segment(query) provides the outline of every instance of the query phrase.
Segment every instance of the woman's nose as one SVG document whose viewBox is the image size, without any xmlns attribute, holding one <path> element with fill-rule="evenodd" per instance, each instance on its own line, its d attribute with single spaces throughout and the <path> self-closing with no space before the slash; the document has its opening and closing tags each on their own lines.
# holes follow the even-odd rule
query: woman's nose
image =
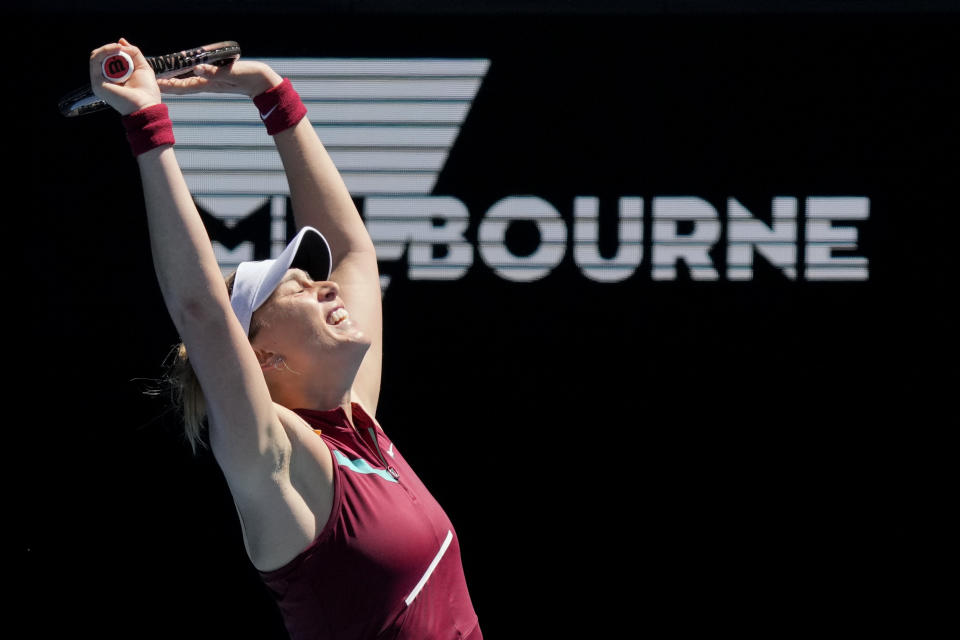
<svg viewBox="0 0 960 640">
<path fill-rule="evenodd" d="M 335 299 L 339 294 L 339 287 L 335 282 L 329 281 L 324 281 L 319 283 L 318 282 L 319 290 L 319 295 L 322 300 L 331 301 Z"/>
</svg>

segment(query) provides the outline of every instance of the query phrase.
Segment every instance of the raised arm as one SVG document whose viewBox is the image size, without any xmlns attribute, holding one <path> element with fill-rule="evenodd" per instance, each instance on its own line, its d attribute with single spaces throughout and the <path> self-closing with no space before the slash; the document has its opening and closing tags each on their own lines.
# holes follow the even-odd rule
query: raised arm
<svg viewBox="0 0 960 640">
<path fill-rule="evenodd" d="M 164 144 L 137 155 L 143 187 L 153 261 L 165 304 L 190 356 L 190 360 L 203 389 L 207 405 L 210 439 L 213 452 L 238 500 L 261 489 L 256 484 L 267 479 L 289 458 L 290 442 L 278 418 L 257 359 L 231 307 L 225 285 L 209 239 L 170 144 Z M 138 49 L 122 39 L 120 43 L 107 45 L 91 52 L 90 73 L 94 92 L 124 116 L 156 114 L 156 125 L 163 126 L 160 92 L 154 73 Z M 121 49 L 132 56 L 136 70 L 123 86 L 107 84 L 100 76 L 100 60 Z"/>
<path fill-rule="evenodd" d="M 333 269 L 330 279 L 340 284 L 341 296 L 351 316 L 371 340 L 371 345 L 358 372 L 353 391 L 372 416 L 376 412 L 381 381 L 382 343 L 382 312 L 378 265 L 374 245 L 342 178 L 306 116 L 297 125 L 275 135 L 274 139 L 287 175 L 297 228 L 308 225 L 316 228 L 328 238 L 333 254 Z"/>
<path fill-rule="evenodd" d="M 330 242 L 333 258 L 332 280 L 340 284 L 341 296 L 352 318 L 371 340 L 371 345 L 357 374 L 352 394 L 374 415 L 379 397 L 382 356 L 382 318 L 381 293 L 375 248 L 344 181 L 310 123 L 309 114 L 295 125 L 274 135 L 275 143 L 283 163 L 290 189 L 295 221 L 298 229 L 308 225 L 317 228 Z M 173 93 L 216 92 L 244 94 L 263 103 L 266 94 L 282 89 L 283 78 L 265 63 L 241 60 L 223 67 L 202 65 L 196 78 L 160 80 L 162 91 Z M 265 107 L 267 125 L 280 114 Z"/>
</svg>

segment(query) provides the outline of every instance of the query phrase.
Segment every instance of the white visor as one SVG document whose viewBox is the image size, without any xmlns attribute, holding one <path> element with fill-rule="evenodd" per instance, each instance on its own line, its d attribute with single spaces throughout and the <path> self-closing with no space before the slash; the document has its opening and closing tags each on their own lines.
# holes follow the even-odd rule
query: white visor
<svg viewBox="0 0 960 640">
<path fill-rule="evenodd" d="M 329 279 L 332 265 L 332 258 L 329 245 L 323 235 L 313 227 L 306 226 L 302 228 L 277 258 L 259 261 L 243 262 L 238 266 L 232 290 L 231 305 L 246 334 L 249 335 L 253 312 L 261 306 L 271 295 L 290 268 L 300 268 L 307 272 L 314 281 L 325 281 Z"/>
</svg>

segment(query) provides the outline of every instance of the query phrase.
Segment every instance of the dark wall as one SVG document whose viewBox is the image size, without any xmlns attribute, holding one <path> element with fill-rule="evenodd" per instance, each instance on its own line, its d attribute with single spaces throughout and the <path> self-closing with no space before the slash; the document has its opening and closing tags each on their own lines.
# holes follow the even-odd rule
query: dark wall
<svg viewBox="0 0 960 640">
<path fill-rule="evenodd" d="M 918 475 L 916 429 L 935 411 L 929 401 L 945 384 L 932 375 L 947 327 L 947 273 L 955 263 L 946 226 L 956 175 L 956 15 L 498 16 L 367 16 L 233 12 L 214 15 L 71 14 L 53 11 L 23 19 L 31 58 L 30 111 L 13 161 L 27 165 L 31 181 L 8 185 L 17 198 L 8 239 L 24 306 L 11 304 L 13 406 L 25 407 L 27 419 L 11 419 L 22 530 L 16 553 L 27 571 L 26 596 L 44 614 L 34 622 L 127 638 L 136 627 L 189 637 L 285 637 L 279 616 L 246 557 L 230 495 L 212 458 L 192 458 L 165 401 L 144 394 L 176 339 L 153 274 L 139 176 L 114 113 L 64 120 L 54 109 L 60 94 L 85 82 L 88 51 L 123 35 L 149 53 L 228 38 L 240 41 L 246 57 L 476 57 L 492 63 L 433 193 L 458 197 L 471 213 L 468 239 L 475 245 L 484 212 L 506 196 L 535 195 L 551 203 L 569 225 L 575 196 L 600 197 L 603 248 L 610 255 L 618 198 L 644 197 L 647 245 L 637 273 L 617 283 L 597 283 L 583 276 L 570 249 L 546 278 L 528 284 L 505 281 L 478 257 L 464 277 L 450 282 L 407 279 L 403 262 L 383 266 L 396 275 L 384 297 L 385 354 L 379 418 L 458 527 L 472 598 L 487 637 L 542 637 L 566 630 L 585 638 L 653 628 L 751 630 L 788 624 L 812 629 L 839 613 L 890 625 L 904 620 L 896 593 L 914 505 L 907 497 Z M 769 222 L 772 197 L 796 196 L 804 222 L 810 196 L 869 197 L 869 218 L 857 223 L 858 246 L 846 253 L 869 259 L 869 279 L 822 282 L 788 276 L 759 257 L 750 281 L 695 281 L 683 265 L 674 281 L 651 277 L 651 202 L 665 196 L 694 196 L 713 204 L 727 230 L 729 197 Z M 533 242 L 519 226 L 514 247 Z M 711 254 L 723 266 L 724 242 Z"/>
</svg>

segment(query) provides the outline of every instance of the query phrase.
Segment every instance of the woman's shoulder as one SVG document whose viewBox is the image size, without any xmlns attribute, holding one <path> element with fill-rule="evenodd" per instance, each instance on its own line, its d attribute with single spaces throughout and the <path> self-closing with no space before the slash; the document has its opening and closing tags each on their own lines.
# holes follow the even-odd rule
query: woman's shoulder
<svg viewBox="0 0 960 640">
<path fill-rule="evenodd" d="M 274 401 L 273 404 L 278 416 L 285 426 L 289 423 L 292 425 L 303 426 L 309 427 L 309 423 L 295 411 L 285 406 Z"/>
<path fill-rule="evenodd" d="M 296 411 L 278 403 L 274 402 L 277 415 L 292 444 L 305 440 L 309 441 L 320 440 L 314 436 L 321 434 L 321 428 L 313 424 Z"/>
</svg>

